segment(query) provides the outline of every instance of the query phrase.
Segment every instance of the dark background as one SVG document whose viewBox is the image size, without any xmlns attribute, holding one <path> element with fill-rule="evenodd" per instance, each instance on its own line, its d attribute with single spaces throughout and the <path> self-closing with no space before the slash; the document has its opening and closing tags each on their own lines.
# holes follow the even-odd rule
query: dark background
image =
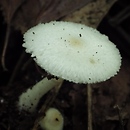
<svg viewBox="0 0 130 130">
<path fill-rule="evenodd" d="M 124 68 L 121 71 L 121 75 L 125 77 L 118 77 L 109 81 L 104 84 L 99 84 L 100 87 L 96 86 L 93 91 L 93 107 L 94 105 L 93 112 L 94 110 L 93 118 L 93 122 L 94 130 L 118 130 L 116 129 L 124 130 L 129 130 L 130 128 L 129 116 L 130 114 L 129 108 L 130 94 L 129 90 L 130 86 L 130 76 L 129 78 L 130 72 L 130 60 L 129 62 L 130 56 L 130 0 L 118 0 L 110 10 L 99 25 L 98 30 L 102 33 L 108 35 L 110 40 L 116 44 L 120 51 L 123 58 L 123 64 Z M 11 27 L 11 32 L 9 37 L 9 41 L 6 52 L 5 61 L 6 66 L 8 70 L 4 71 L 0 63 L 0 130 L 25 130 L 31 128 L 36 117 L 36 115 L 31 115 L 25 112 L 24 111 L 21 115 L 18 111 L 16 107 L 16 103 L 20 94 L 28 88 L 28 86 L 33 85 L 36 81 L 41 79 L 41 75 L 45 77 L 45 72 L 36 65 L 33 60 L 29 58 L 30 56 L 29 54 L 25 54 L 22 46 L 23 40 L 23 36 L 21 32 Z M 82 116 L 86 115 L 86 105 L 87 104 L 83 105 L 86 95 L 85 92 L 85 86 L 81 85 L 75 85 L 73 83 L 65 82 L 63 86 L 60 91 L 60 93 L 57 97 L 53 105 L 60 108 L 64 115 L 65 119 L 65 125 L 64 130 L 79 130 L 78 127 L 83 129 L 87 129 L 86 126 L 87 118 Z M 7 26 L 1 11 L 0 12 L 0 57 L 1 57 L 4 44 L 5 37 Z M 122 118 L 124 122 L 124 129 L 121 127 L 121 123 L 118 117 L 120 112 L 112 107 L 116 104 L 114 103 L 118 103 L 125 109 Z M 80 119 L 80 124 L 76 129 L 73 119 L 77 118 L 78 122 Z M 77 103 L 75 107 L 74 102 L 72 96 L 74 93 Z M 78 109 L 77 117 L 74 116 L 75 113 L 73 113 L 75 109 Z M 12 79 L 15 69 L 18 71 L 15 72 L 15 76 L 12 81 Z M 110 119 L 106 119 L 106 115 L 110 115 Z M 60 101 L 64 101 L 64 104 L 60 104 Z M 18 63 L 20 58 L 22 62 Z M 111 85 L 115 87 L 107 87 Z M 120 80 L 122 82 L 117 82 Z M 79 91 L 79 86 L 81 88 Z M 115 88 L 118 86 L 118 89 Z M 16 69 L 16 65 L 18 68 Z M 82 109 L 81 111 L 78 110 Z"/>
</svg>

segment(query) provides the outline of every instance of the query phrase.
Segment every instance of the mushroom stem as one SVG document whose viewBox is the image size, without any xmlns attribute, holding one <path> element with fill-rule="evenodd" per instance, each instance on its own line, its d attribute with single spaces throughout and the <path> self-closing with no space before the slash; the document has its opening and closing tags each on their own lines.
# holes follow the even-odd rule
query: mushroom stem
<svg viewBox="0 0 130 130">
<path fill-rule="evenodd" d="M 22 109 L 30 112 L 34 112 L 36 109 L 38 103 L 41 97 L 47 93 L 48 91 L 54 87 L 59 85 L 62 84 L 63 80 L 64 79 L 57 79 L 59 80 L 53 79 L 47 80 L 49 79 L 45 78 L 43 79 L 39 82 L 35 84 L 32 88 L 30 88 L 25 92 L 21 94 L 23 95 L 20 95 L 18 104 L 19 110 L 23 110 Z"/>
<path fill-rule="evenodd" d="M 92 89 L 90 84 L 88 84 L 87 87 L 87 95 L 88 99 L 87 97 L 88 107 L 88 130 L 92 130 Z"/>
</svg>

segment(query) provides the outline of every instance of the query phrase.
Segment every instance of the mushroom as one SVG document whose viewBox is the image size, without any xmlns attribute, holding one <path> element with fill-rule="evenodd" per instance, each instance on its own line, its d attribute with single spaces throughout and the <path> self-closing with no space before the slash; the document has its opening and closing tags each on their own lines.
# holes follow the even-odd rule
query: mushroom
<svg viewBox="0 0 130 130">
<path fill-rule="evenodd" d="M 35 61 L 40 67 L 44 69 L 49 73 L 60 78 L 76 83 L 80 83 L 89 84 L 104 81 L 115 75 L 119 71 L 121 64 L 121 57 L 119 51 L 114 44 L 110 41 L 109 41 L 108 37 L 100 33 L 95 29 L 86 26 L 82 24 L 75 23 L 69 22 L 62 22 L 52 21 L 52 22 L 44 24 L 39 24 L 36 26 L 28 30 L 24 35 L 24 42 L 23 47 L 25 47 L 27 53 L 32 53 L 31 57 L 33 57 Z"/>
<path fill-rule="evenodd" d="M 42 128 L 45 130 L 62 130 L 63 129 L 63 125 L 64 121 L 62 114 L 55 108 L 49 108 L 45 113 L 45 117 L 42 118 L 39 122 L 39 124 L 41 127 Z"/>
<path fill-rule="evenodd" d="M 40 67 L 44 69 L 49 73 L 55 76 L 56 76 L 62 80 L 63 79 L 70 81 L 70 82 L 87 84 L 88 86 L 88 94 L 91 95 L 91 89 L 90 85 L 94 83 L 105 81 L 116 75 L 120 68 L 121 64 L 121 56 L 119 51 L 114 44 L 110 41 L 109 41 L 108 37 L 102 34 L 98 31 L 97 30 L 82 24 L 74 23 L 70 22 L 56 21 L 51 21 L 53 22 L 42 24 L 38 24 L 37 26 L 33 27 L 27 31 L 24 35 L 24 42 L 23 47 L 25 47 L 27 53 L 31 53 L 31 57 L 33 57 L 35 61 Z M 91 118 L 91 111 L 92 110 L 88 109 L 88 117 Z M 92 123 L 90 121 L 88 128 L 89 129 L 91 129 L 91 125 Z M 88 103 L 90 100 L 90 95 L 88 98 Z M 91 105 L 90 103 L 89 106 Z"/>
</svg>

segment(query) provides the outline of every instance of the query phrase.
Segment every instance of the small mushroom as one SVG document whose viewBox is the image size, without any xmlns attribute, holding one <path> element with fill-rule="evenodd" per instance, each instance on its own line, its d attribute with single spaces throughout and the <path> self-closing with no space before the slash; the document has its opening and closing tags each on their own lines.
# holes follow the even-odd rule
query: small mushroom
<svg viewBox="0 0 130 130">
<path fill-rule="evenodd" d="M 40 120 L 39 124 L 41 127 L 42 128 L 45 130 L 62 130 L 63 129 L 63 125 L 64 121 L 62 114 L 55 108 L 49 108 L 45 113 L 45 117 Z"/>
</svg>

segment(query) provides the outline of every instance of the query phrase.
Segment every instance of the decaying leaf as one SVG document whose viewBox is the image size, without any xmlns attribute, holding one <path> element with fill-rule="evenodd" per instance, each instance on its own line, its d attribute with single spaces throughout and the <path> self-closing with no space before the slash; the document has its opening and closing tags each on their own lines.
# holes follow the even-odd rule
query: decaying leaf
<svg viewBox="0 0 130 130">
<path fill-rule="evenodd" d="M 108 0 L 110 1 L 104 0 L 99 0 L 92 2 L 87 4 L 87 5 L 83 7 L 79 10 L 75 11 L 75 12 L 68 15 L 63 18 L 63 20 L 67 21 L 71 21 L 84 24 L 94 28 L 98 28 L 96 27 L 98 26 L 100 22 L 107 13 L 112 6 L 117 0 Z"/>
<path fill-rule="evenodd" d="M 20 31 L 25 32 L 28 28 L 37 24 L 41 22 L 48 22 L 54 20 L 56 20 L 78 9 L 84 6 L 92 0 L 5 0 L 1 0 L 0 3 L 2 7 L 4 16 L 7 23 L 12 25 L 17 29 L 22 30 Z"/>
</svg>

